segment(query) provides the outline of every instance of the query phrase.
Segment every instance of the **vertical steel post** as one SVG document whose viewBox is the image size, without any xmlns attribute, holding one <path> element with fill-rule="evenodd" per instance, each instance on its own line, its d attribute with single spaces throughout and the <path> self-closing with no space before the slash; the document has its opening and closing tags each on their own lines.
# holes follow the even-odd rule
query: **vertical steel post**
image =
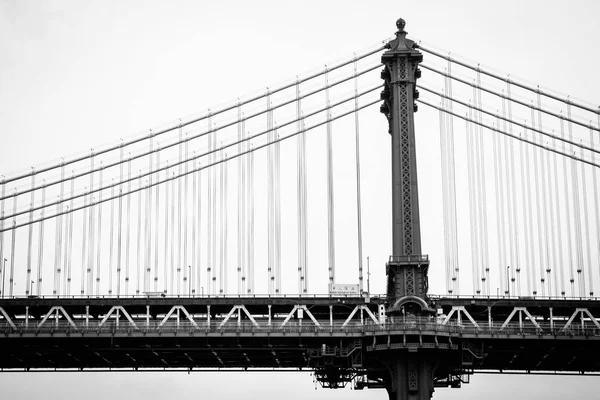
<svg viewBox="0 0 600 400">
<path fill-rule="evenodd" d="M 395 23 L 398 29 L 395 39 L 389 42 L 387 51 L 382 55 L 382 62 L 385 67 L 381 75 L 385 83 L 381 97 L 384 102 L 379 110 L 388 118 L 392 149 L 392 254 L 386 266 L 387 284 L 387 313 L 392 319 L 413 315 L 427 315 L 436 311 L 429 308 L 427 294 L 428 286 L 427 273 L 429 265 L 428 257 L 421 254 L 421 242 L 415 144 L 414 112 L 418 109 L 414 102 L 418 97 L 416 81 L 420 74 L 418 67 L 423 58 L 414 42 L 406 38 L 405 21 L 400 19 Z M 420 352 L 414 353 L 402 352 L 392 356 L 385 362 L 388 373 L 383 377 L 390 400 L 425 400 L 431 398 L 434 386 L 433 380 L 436 360 Z"/>
<path fill-rule="evenodd" d="M 396 24 L 398 31 L 395 38 L 388 45 L 389 50 L 382 55 L 382 62 L 385 66 L 381 76 L 384 81 L 384 89 L 380 96 L 384 101 L 379 110 L 387 116 L 392 148 L 392 214 L 393 252 L 386 266 L 388 281 L 387 295 L 388 299 L 388 315 L 402 315 L 403 310 L 411 314 L 421 314 L 427 307 L 427 295 L 428 286 L 427 273 L 429 265 L 428 257 L 421 254 L 421 243 L 415 143 L 414 112 L 418 109 L 414 101 L 419 97 L 415 81 L 421 76 L 417 65 L 424 59 L 414 42 L 406 38 L 405 21 L 400 18 Z"/>
<path fill-rule="evenodd" d="M 418 46 L 412 41 L 406 38 L 405 21 L 400 18 L 397 22 L 398 31 L 395 39 L 388 44 L 390 49 L 382 55 L 382 63 L 386 66 L 382 75 L 385 81 L 383 97 L 385 102 L 380 109 L 388 119 L 392 143 L 392 177 L 393 255 L 421 255 L 421 244 L 416 164 L 414 121 L 414 112 L 417 108 L 414 102 L 418 96 L 416 89 L 416 79 L 421 75 L 417 67 L 423 58 L 422 54 L 416 50 Z"/>
</svg>

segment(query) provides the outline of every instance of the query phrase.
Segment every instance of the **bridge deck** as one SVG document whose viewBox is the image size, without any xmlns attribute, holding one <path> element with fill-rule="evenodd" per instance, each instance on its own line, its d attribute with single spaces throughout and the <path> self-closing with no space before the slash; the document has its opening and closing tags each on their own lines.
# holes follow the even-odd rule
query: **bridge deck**
<svg viewBox="0 0 600 400">
<path fill-rule="evenodd" d="M 312 298 L 145 298 L 17 298 L 0 300 L 0 369 L 87 369 L 158 368 L 162 369 L 201 368 L 313 368 L 328 362 L 341 367 L 360 369 L 377 366 L 382 359 L 401 357 L 409 350 L 427 353 L 445 352 L 443 370 L 505 370 L 600 371 L 600 364 L 594 355 L 600 348 L 600 326 L 595 316 L 600 315 L 600 302 L 583 300 L 481 299 L 432 298 L 440 314 L 426 318 L 386 318 L 382 310 L 386 299 L 378 297 L 369 299 L 328 297 Z"/>
</svg>

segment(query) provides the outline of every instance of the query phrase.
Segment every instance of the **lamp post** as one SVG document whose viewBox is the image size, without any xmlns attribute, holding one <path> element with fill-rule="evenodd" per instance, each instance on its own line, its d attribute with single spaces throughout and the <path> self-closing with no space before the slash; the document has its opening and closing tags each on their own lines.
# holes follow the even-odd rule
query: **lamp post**
<svg viewBox="0 0 600 400">
<path fill-rule="evenodd" d="M 507 284 L 507 288 L 506 292 L 509 298 L 510 296 L 510 283 L 509 279 L 510 273 L 510 266 L 507 266 L 507 279 L 506 277 Z"/>
<path fill-rule="evenodd" d="M 369 294 L 370 296 L 370 269 L 369 256 L 367 256 L 367 291 Z"/>
<path fill-rule="evenodd" d="M 5 281 L 6 265 L 7 260 L 5 257 L 3 261 L 2 278 L 2 288 L 1 295 L 2 293 L 2 298 L 4 298 L 4 285 Z"/>
</svg>

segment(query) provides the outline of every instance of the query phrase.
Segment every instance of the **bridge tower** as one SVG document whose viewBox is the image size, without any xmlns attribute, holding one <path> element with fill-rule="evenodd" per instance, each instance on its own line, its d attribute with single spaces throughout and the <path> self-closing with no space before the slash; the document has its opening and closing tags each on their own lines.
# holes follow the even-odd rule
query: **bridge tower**
<svg viewBox="0 0 600 400">
<path fill-rule="evenodd" d="M 384 101 L 380 110 L 388 119 L 392 148 L 392 182 L 393 252 L 386 266 L 387 284 L 387 313 L 389 318 L 430 318 L 433 311 L 429 306 L 427 297 L 429 257 L 421 254 L 421 243 L 415 144 L 414 112 L 418 111 L 415 101 L 418 97 L 416 81 L 420 76 L 419 64 L 423 58 L 414 42 L 406 38 L 405 22 L 402 18 L 396 22 L 397 29 L 396 38 L 389 43 L 389 49 L 382 56 L 382 62 L 385 66 L 381 76 L 384 81 L 384 89 L 381 96 Z M 387 372 L 383 378 L 390 398 L 395 400 L 414 399 L 430 399 L 433 392 L 433 381 L 435 360 L 418 352 L 411 352 L 405 350 L 391 353 L 383 363 Z"/>
</svg>

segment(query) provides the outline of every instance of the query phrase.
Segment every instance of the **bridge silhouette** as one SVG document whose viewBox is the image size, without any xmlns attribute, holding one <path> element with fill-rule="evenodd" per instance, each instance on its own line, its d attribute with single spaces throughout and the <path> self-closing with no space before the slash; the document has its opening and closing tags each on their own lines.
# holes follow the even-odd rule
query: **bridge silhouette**
<svg viewBox="0 0 600 400">
<path fill-rule="evenodd" d="M 477 370 L 558 371 L 591 372 L 598 370 L 592 356 L 600 326 L 593 288 L 596 278 L 598 230 L 589 214 L 598 218 L 596 185 L 598 123 L 572 116 L 572 109 L 598 115 L 597 109 L 533 86 L 534 100 L 522 100 L 529 85 L 481 69 L 405 39 L 401 25 L 395 40 L 308 76 L 145 135 L 73 158 L 2 178 L 2 281 L 1 320 L 6 333 L 2 346 L 3 369 L 100 369 L 307 368 L 327 387 L 386 388 L 393 399 L 410 394 L 429 399 L 434 385 L 457 387 Z M 388 280 L 386 295 L 373 295 L 368 288 L 362 251 L 360 179 L 356 179 L 356 244 L 355 279 L 339 281 L 347 266 L 336 261 L 335 241 L 336 225 L 332 131 L 350 117 L 356 140 L 354 170 L 360 178 L 359 110 L 378 104 L 389 120 L 393 152 L 393 250 L 386 267 Z M 429 258 L 421 254 L 412 101 L 440 110 L 446 267 L 446 295 L 428 295 Z M 324 126 L 326 167 L 323 235 L 312 236 L 306 158 L 308 134 Z M 282 277 L 290 265 L 282 265 L 282 186 L 288 178 L 296 185 L 297 290 L 284 289 Z M 459 119 L 466 120 L 469 205 L 469 229 L 461 228 L 456 201 L 456 167 L 461 161 L 452 139 Z M 420 69 L 444 80 L 444 91 L 437 91 L 427 84 L 419 85 L 421 98 L 414 91 L 422 53 L 446 61 L 448 66 L 422 63 Z M 295 174 L 282 178 L 286 158 L 295 157 L 281 149 L 287 138 L 297 137 Z M 309 263 L 310 241 L 326 241 L 326 268 Z M 458 262 L 458 240 L 467 231 L 472 251 L 469 263 Z M 319 296 L 310 291 L 308 275 L 324 277 L 329 293 Z M 503 81 L 507 91 L 482 86 L 481 77 Z M 461 279 L 472 280 L 472 293 L 461 296 Z M 472 103 L 459 96 L 461 83 L 473 92 Z M 498 254 L 490 256 L 487 241 L 501 242 Z M 520 122 L 518 106 L 533 114 L 529 122 Z M 482 93 L 494 95 L 499 106 L 481 102 Z M 316 88 L 302 84 L 323 76 L 326 83 Z M 564 110 L 544 104 L 541 97 L 563 104 Z M 475 79 L 464 78 L 458 69 L 475 70 Z M 484 145 L 484 130 L 498 135 Z M 273 115 L 278 112 L 287 120 L 278 124 Z M 351 86 L 344 91 L 334 92 L 345 83 Z M 267 123 L 251 125 L 259 117 Z M 310 96 L 324 97 L 312 104 Z M 256 203 L 267 211 L 260 215 Z M 253 254 L 262 246 L 265 254 Z"/>
</svg>

